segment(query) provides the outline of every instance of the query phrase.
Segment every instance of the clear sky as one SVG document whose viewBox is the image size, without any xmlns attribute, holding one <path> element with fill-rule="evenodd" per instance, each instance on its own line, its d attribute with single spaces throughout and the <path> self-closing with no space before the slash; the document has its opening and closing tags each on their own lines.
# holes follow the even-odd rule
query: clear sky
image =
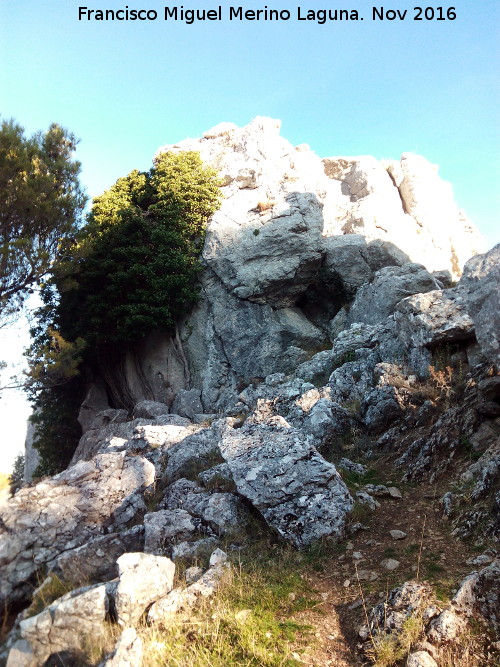
<svg viewBox="0 0 500 667">
<path fill-rule="evenodd" d="M 77 154 L 83 165 L 82 179 L 92 197 L 134 168 L 147 169 L 158 146 L 196 135 L 225 119 L 242 125 L 258 114 L 282 119 L 282 135 L 294 143 L 308 143 L 320 156 L 370 154 L 378 158 L 396 158 L 406 151 L 419 153 L 441 166 L 441 176 L 453 183 L 457 202 L 486 236 L 490 246 L 500 239 L 498 216 L 500 206 L 499 169 L 499 35 L 500 3 L 496 0 L 452 0 L 451 4 L 437 3 L 433 7 L 455 7 L 456 20 L 414 20 L 416 1 L 397 0 L 371 3 L 364 0 L 268 1 L 268 9 L 288 9 L 292 17 L 287 21 L 229 21 L 230 0 L 222 0 L 223 20 L 187 23 L 163 19 L 163 6 L 182 7 L 157 0 L 128 0 L 128 8 L 157 10 L 157 21 L 78 21 L 79 6 L 95 9 L 125 9 L 127 2 L 103 0 L 0 0 L 0 112 L 3 117 L 13 117 L 31 133 L 57 121 L 82 139 Z M 364 21 L 298 21 L 297 7 L 305 17 L 309 9 L 356 9 Z M 408 11 L 404 20 L 372 21 L 372 7 Z M 184 9 L 218 8 L 209 0 L 185 0 Z M 248 2 L 243 9 L 264 9 L 265 2 Z"/>
</svg>

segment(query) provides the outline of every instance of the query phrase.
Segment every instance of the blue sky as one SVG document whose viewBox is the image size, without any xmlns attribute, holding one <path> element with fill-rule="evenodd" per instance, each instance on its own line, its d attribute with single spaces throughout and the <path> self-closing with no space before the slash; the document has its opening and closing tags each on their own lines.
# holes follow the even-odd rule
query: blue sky
<svg viewBox="0 0 500 667">
<path fill-rule="evenodd" d="M 208 22 L 189 25 L 162 20 L 164 3 L 154 0 L 128 1 L 129 8 L 155 8 L 160 16 L 156 22 L 78 21 L 78 7 L 118 9 L 127 6 L 126 2 L 83 0 L 0 0 L 0 113 L 14 117 L 31 132 L 56 121 L 72 130 L 82 140 L 78 152 L 89 194 L 96 195 L 133 168 L 147 169 L 158 145 L 200 134 L 223 119 L 242 125 L 258 114 L 282 119 L 282 135 L 294 143 L 308 143 L 320 156 L 370 154 L 380 157 L 398 157 L 404 151 L 418 152 L 441 166 L 441 175 L 453 183 L 457 201 L 493 243 L 498 240 L 499 178 L 499 73 L 498 26 L 500 15 L 498 1 L 455 0 L 456 21 L 413 21 L 415 2 L 372 3 L 341 0 L 334 4 L 315 0 L 301 4 L 303 10 L 323 7 L 357 9 L 365 21 L 318 23 L 295 20 L 298 3 L 268 0 L 268 8 L 289 8 L 293 17 L 287 22 Z M 371 21 L 371 6 L 409 10 L 405 21 Z M 217 7 L 208 0 L 186 0 L 185 8 Z M 264 2 L 250 2 L 244 8 L 264 8 Z M 221 4 L 226 17 L 230 2 Z"/>
<path fill-rule="evenodd" d="M 370 154 L 380 158 L 397 158 L 405 150 L 419 153 L 441 166 L 441 175 L 453 184 L 457 201 L 492 244 L 500 240 L 498 217 L 500 206 L 499 169 L 499 36 L 500 2 L 468 0 L 434 6 L 456 7 L 456 21 L 413 21 L 415 2 L 322 1 L 268 2 L 268 8 L 289 9 L 293 17 L 287 22 L 208 22 L 190 25 L 162 20 L 164 4 L 156 0 L 128 0 L 129 8 L 155 8 L 161 17 L 155 22 L 78 22 L 78 7 L 120 9 L 128 4 L 111 0 L 0 0 L 0 112 L 3 117 L 13 117 L 31 133 L 57 121 L 82 139 L 77 154 L 83 165 L 82 179 L 92 197 L 134 168 L 147 169 L 158 146 L 196 135 L 225 119 L 243 125 L 258 114 L 282 119 L 282 135 L 294 143 L 308 143 L 320 156 Z M 357 9 L 364 21 L 319 23 L 295 20 L 298 5 L 304 9 Z M 371 6 L 408 10 L 406 21 L 371 21 Z M 185 0 L 185 8 L 218 7 L 207 0 Z M 263 8 L 265 3 L 248 2 L 244 8 Z M 21 437 L 8 440 L 11 452 Z M 222 0 L 223 13 L 226 17 L 230 2 Z"/>
</svg>

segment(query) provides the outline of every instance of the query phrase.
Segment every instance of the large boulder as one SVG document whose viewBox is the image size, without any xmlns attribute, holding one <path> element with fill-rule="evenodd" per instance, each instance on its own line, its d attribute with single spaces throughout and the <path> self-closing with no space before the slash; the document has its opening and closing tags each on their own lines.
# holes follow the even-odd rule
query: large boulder
<svg viewBox="0 0 500 667">
<path fill-rule="evenodd" d="M 356 322 L 361 322 L 367 324 L 375 324 L 384 320 L 393 313 L 396 306 L 401 300 L 414 294 L 428 292 L 439 287 L 434 277 L 421 264 L 407 263 L 402 266 L 390 266 L 380 269 L 375 275 L 373 282 L 362 287 L 358 291 L 348 314 L 347 321 L 348 326 Z"/>
<path fill-rule="evenodd" d="M 465 291 L 465 301 L 467 310 L 474 323 L 476 337 L 486 358 L 500 368 L 500 244 L 498 244 L 487 253 L 473 257 L 466 263 L 460 285 Z"/>
<path fill-rule="evenodd" d="M 66 471 L 31 488 L 20 489 L 11 500 L 2 506 L 2 521 L 0 525 L 0 565 L 2 572 L 0 583 L 0 597 L 1 603 L 17 600 L 25 600 L 33 590 L 30 581 L 37 571 L 44 567 L 52 567 L 63 552 L 77 547 L 102 534 L 106 526 L 112 522 L 121 527 L 145 506 L 142 496 L 143 490 L 155 481 L 155 468 L 150 462 L 139 456 L 130 457 L 123 453 L 97 455 L 92 461 L 82 461 Z"/>
<path fill-rule="evenodd" d="M 399 336 L 408 346 L 417 348 L 426 346 L 430 347 L 474 338 L 474 324 L 467 310 L 466 297 L 463 290 L 456 288 L 446 290 L 435 290 L 422 294 L 416 294 L 403 300 L 397 305 L 395 315 Z"/>
<path fill-rule="evenodd" d="M 298 547 L 303 547 L 325 536 L 332 536 L 338 538 L 342 535 L 347 516 L 353 505 L 353 500 L 333 465 L 325 461 L 318 453 L 312 444 L 312 439 L 292 427 L 281 417 L 272 417 L 264 423 L 253 423 L 249 420 L 240 428 L 233 428 L 228 425 L 219 444 L 220 451 L 230 467 L 233 478 L 239 493 L 250 501 L 260 512 L 268 523 L 286 539 Z"/>
<path fill-rule="evenodd" d="M 118 560 L 119 579 L 115 594 L 115 609 L 118 623 L 123 627 L 133 626 L 137 624 L 143 613 L 151 603 L 164 596 L 173 588 L 175 569 L 174 563 L 168 558 L 137 552 L 123 554 Z"/>
<path fill-rule="evenodd" d="M 8 663 L 10 667 L 28 667 L 30 652 L 34 661 L 30 664 L 36 667 L 43 664 L 50 656 L 64 651 L 79 652 L 85 644 L 94 641 L 101 630 L 109 608 L 107 588 L 105 584 L 78 589 L 67 594 L 55 601 L 39 614 L 22 620 L 19 627 L 22 641 L 10 651 Z M 25 657 L 23 662 L 14 663 L 14 658 L 22 645 Z M 27 644 L 22 644 L 23 639 Z"/>
<path fill-rule="evenodd" d="M 325 237 L 323 244 L 325 254 L 322 269 L 325 275 L 325 282 L 331 284 L 337 282 L 346 295 L 350 295 L 365 284 L 372 280 L 374 272 L 386 266 L 401 266 L 409 261 L 408 256 L 389 241 L 374 240 L 368 243 L 365 237 L 360 234 L 345 234 L 347 235 Z"/>
<path fill-rule="evenodd" d="M 78 547 L 65 551 L 57 558 L 53 569 L 66 581 L 78 584 L 84 581 L 89 582 L 96 582 L 110 580 L 118 576 L 116 561 L 123 553 L 144 550 L 144 526 L 135 526 L 129 529 L 92 538 L 87 542 Z"/>
</svg>

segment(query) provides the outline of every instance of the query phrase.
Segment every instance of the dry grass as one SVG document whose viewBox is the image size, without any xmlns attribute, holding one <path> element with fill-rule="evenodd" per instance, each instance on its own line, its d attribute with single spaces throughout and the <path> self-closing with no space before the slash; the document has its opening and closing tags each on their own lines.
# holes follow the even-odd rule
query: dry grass
<svg viewBox="0 0 500 667">
<path fill-rule="evenodd" d="M 251 667 L 294 667 L 300 665 L 297 646 L 306 646 L 309 640 L 309 627 L 294 620 L 294 614 L 317 605 L 317 600 L 306 581 L 298 573 L 298 564 L 302 556 L 290 548 L 271 548 L 267 545 L 259 544 L 247 549 L 239 559 L 234 562 L 230 572 L 213 598 L 200 600 L 196 606 L 185 615 L 176 615 L 163 627 L 142 624 L 137 631 L 142 640 L 144 652 L 143 667 L 225 667 L 229 665 Z M 101 634 L 83 647 L 86 659 L 95 664 L 114 646 L 120 632 L 117 626 L 106 624 Z"/>
<path fill-rule="evenodd" d="M 0 473 L 0 491 L 4 490 L 5 489 L 10 489 L 10 485 L 9 474 L 1 472 Z"/>
<path fill-rule="evenodd" d="M 56 575 L 52 574 L 44 580 L 35 591 L 30 607 L 28 609 L 28 616 L 31 617 L 40 613 L 53 602 L 67 593 L 75 589 L 74 583 L 67 582 Z"/>
<path fill-rule="evenodd" d="M 265 201 L 260 201 L 257 203 L 256 210 L 261 213 L 270 209 L 276 204 L 276 202 L 272 200 L 267 200 Z"/>
</svg>

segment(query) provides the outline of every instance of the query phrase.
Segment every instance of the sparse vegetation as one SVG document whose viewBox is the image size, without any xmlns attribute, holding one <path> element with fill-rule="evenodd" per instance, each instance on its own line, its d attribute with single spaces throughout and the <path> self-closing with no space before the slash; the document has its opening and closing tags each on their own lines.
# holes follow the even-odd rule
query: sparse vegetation
<svg viewBox="0 0 500 667">
<path fill-rule="evenodd" d="M 13 469 L 11 473 L 8 478 L 8 481 L 10 488 L 11 493 L 15 493 L 21 486 L 23 482 L 24 478 L 25 456 L 21 453 L 19 453 L 14 460 Z"/>
<path fill-rule="evenodd" d="M 423 619 L 421 614 L 417 613 L 409 617 L 403 622 L 401 630 L 399 633 L 394 632 L 386 634 L 380 634 L 374 637 L 372 642 L 372 646 L 367 652 L 373 663 L 374 667 L 390 667 L 406 657 L 409 653 L 412 646 L 416 643 L 423 633 L 424 627 Z"/>
<path fill-rule="evenodd" d="M 74 583 L 70 583 L 65 581 L 54 574 L 51 575 L 41 582 L 34 595 L 30 606 L 27 613 L 29 617 L 37 615 L 57 599 L 61 597 L 75 588 Z"/>
<path fill-rule="evenodd" d="M 317 596 L 300 574 L 298 564 L 303 561 L 301 554 L 287 547 L 259 543 L 242 551 L 241 556 L 234 558 L 229 578 L 222 583 L 217 595 L 210 599 L 203 600 L 187 615 L 175 617 L 166 627 L 148 626 L 144 624 L 138 629 L 144 648 L 143 664 L 147 667 L 164 667 L 171 664 L 180 667 L 225 667 L 229 665 L 251 667 L 294 667 L 300 664 L 298 652 L 311 641 L 310 627 L 294 619 L 294 615 L 317 604 Z M 116 627 L 106 624 L 103 635 L 84 647 L 87 658 L 97 661 L 103 657 L 103 648 L 108 648 L 116 638 Z"/>
<path fill-rule="evenodd" d="M 272 200 L 267 200 L 263 201 L 260 201 L 257 203 L 256 210 L 261 213 L 266 211 L 270 209 L 274 206 L 276 202 Z"/>
</svg>

